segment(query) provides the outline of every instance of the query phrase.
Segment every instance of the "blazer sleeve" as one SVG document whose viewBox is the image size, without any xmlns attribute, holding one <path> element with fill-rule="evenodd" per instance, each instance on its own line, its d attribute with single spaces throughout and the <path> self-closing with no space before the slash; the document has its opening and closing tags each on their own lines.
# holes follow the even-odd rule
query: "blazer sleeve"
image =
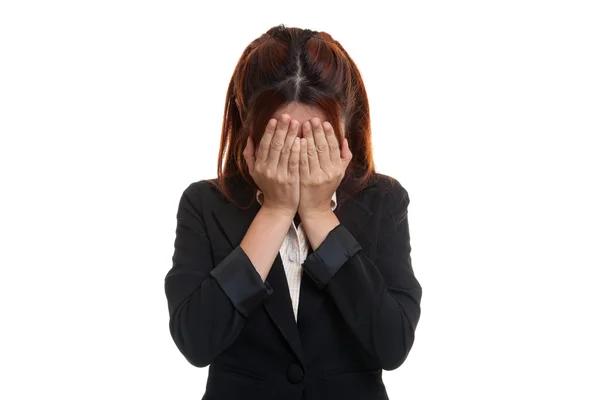
<svg viewBox="0 0 600 400">
<path fill-rule="evenodd" d="M 202 215 L 202 190 L 207 188 L 206 184 L 202 181 L 193 183 L 183 192 L 178 206 L 176 232 L 172 265 L 165 278 L 164 287 L 168 303 L 169 317 L 169 327 L 172 338 L 180 351 L 191 364 L 197 367 L 204 367 L 210 364 L 218 355 L 235 341 L 249 316 L 273 292 L 268 282 L 264 282 L 242 248 L 238 246 L 215 267 L 213 260 L 210 242 L 210 236 Z"/>
<path fill-rule="evenodd" d="M 368 257 L 351 233 L 341 224 L 332 230 L 318 248 L 308 256 L 303 265 L 304 270 L 315 282 L 319 288 L 325 291 L 335 304 L 343 319 L 367 351 L 378 360 L 382 369 L 391 370 L 398 368 L 405 360 L 414 342 L 416 327 L 420 317 L 420 305 L 422 294 L 422 289 L 413 272 L 410 253 L 411 249 L 407 210 L 410 200 L 407 192 L 395 179 L 392 188 L 384 197 L 383 211 L 377 241 L 377 249 L 372 257 Z"/>
</svg>

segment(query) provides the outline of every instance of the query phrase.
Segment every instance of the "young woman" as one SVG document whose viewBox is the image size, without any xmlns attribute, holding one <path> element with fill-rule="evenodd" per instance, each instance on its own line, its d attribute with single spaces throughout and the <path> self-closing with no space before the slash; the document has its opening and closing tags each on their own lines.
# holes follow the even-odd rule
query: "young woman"
<svg viewBox="0 0 600 400">
<path fill-rule="evenodd" d="M 186 359 L 196 367 L 210 366 L 204 399 L 232 400 L 307 399 L 388 399 L 381 370 L 393 370 L 403 364 L 414 342 L 416 327 L 420 317 L 421 287 L 413 272 L 407 210 L 410 201 L 407 191 L 396 179 L 375 172 L 371 147 L 369 109 L 365 89 L 357 67 L 341 45 L 328 34 L 278 25 L 251 43 L 244 52 L 229 84 L 221 141 L 217 178 L 191 183 L 182 194 L 178 210 L 173 265 L 165 279 L 172 339 Z"/>
</svg>

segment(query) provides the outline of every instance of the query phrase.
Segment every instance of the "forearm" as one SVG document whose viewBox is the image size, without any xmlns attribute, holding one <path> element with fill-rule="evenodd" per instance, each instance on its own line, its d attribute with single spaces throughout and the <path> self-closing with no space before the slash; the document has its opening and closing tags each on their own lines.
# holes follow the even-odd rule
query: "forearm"
<svg viewBox="0 0 600 400">
<path fill-rule="evenodd" d="M 191 184 L 182 194 L 177 213 L 177 222 L 172 267 L 165 277 L 164 288 L 167 299 L 170 319 L 169 325 L 172 338 L 181 352 L 191 364 L 200 367 L 208 366 L 218 355 L 232 344 L 243 328 L 246 320 L 251 314 L 270 294 L 272 290 L 269 285 L 261 280 L 250 260 L 240 247 L 236 246 L 227 256 L 216 263 L 213 254 L 209 230 L 205 224 L 202 199 L 206 198 L 212 190 L 206 181 Z"/>
<path fill-rule="evenodd" d="M 180 305 L 172 311 L 169 323 L 170 333 L 179 350 L 192 365 L 202 368 L 210 364 L 220 353 L 231 345 L 243 328 L 245 320 L 236 309 L 227 295 L 219 286 L 216 280 L 209 277 L 204 280 L 199 287 Z M 183 279 L 193 283 L 196 276 L 184 276 L 180 278 L 175 275 L 168 278 L 165 286 L 169 299 L 175 298 L 177 291 L 181 292 L 186 289 L 186 283 L 182 283 Z"/>
<path fill-rule="evenodd" d="M 278 253 L 284 238 L 290 227 L 293 216 L 273 209 L 262 206 L 250 226 L 240 245 L 256 269 L 264 282 L 269 273 L 273 263 Z"/>
<path fill-rule="evenodd" d="M 408 241 L 394 240 L 381 244 L 377 266 L 366 254 L 350 232 L 341 225 L 330 232 L 319 248 L 309 255 L 303 264 L 304 272 L 313 279 L 319 288 L 325 290 L 336 306 L 347 325 L 355 334 L 366 350 L 378 359 L 382 368 L 388 370 L 397 368 L 407 356 L 413 344 L 415 329 L 420 316 L 421 288 L 413 273 L 408 248 Z M 406 223 L 397 230 L 407 232 Z M 383 273 L 388 274 L 387 280 Z"/>
<path fill-rule="evenodd" d="M 340 224 L 339 220 L 332 210 L 326 211 L 328 212 L 300 215 L 303 228 L 312 248 L 313 249 L 317 249 L 325 239 L 331 230 Z"/>
<path fill-rule="evenodd" d="M 413 276 L 405 275 L 402 283 L 407 287 L 401 287 L 391 282 L 389 284 L 371 259 L 361 250 L 356 253 L 335 275 L 325 289 L 336 306 L 347 325 L 355 334 L 365 349 L 377 359 L 381 367 L 386 370 L 396 369 L 404 362 L 414 343 L 416 327 L 420 317 L 420 302 L 422 290 L 419 284 Z M 399 259 L 396 269 L 403 269 Z"/>
</svg>

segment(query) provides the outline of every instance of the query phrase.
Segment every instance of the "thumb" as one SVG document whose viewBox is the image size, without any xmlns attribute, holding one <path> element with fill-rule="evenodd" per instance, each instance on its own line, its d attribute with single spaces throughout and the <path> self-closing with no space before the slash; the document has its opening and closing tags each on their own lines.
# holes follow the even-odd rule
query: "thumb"
<svg viewBox="0 0 600 400">
<path fill-rule="evenodd" d="M 341 152 L 341 160 L 344 167 L 344 169 L 348 166 L 352 158 L 352 154 L 350 151 L 348 142 L 347 138 L 344 138 L 344 139 Z"/>
<path fill-rule="evenodd" d="M 245 149 L 244 150 L 243 155 L 248 165 L 249 172 L 253 174 L 255 164 L 255 160 L 254 145 L 253 141 L 251 137 L 248 137 Z"/>
</svg>

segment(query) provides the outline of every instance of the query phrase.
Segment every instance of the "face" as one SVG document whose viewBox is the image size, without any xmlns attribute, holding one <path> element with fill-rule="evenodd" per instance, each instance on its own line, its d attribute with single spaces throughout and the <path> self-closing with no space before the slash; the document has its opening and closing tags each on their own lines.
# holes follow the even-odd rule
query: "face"
<svg viewBox="0 0 600 400">
<path fill-rule="evenodd" d="M 288 114 L 292 120 L 298 121 L 300 125 L 298 133 L 299 138 L 303 136 L 302 124 L 307 121 L 310 121 L 310 119 L 315 117 L 319 118 L 321 123 L 327 121 L 327 118 L 325 114 L 321 109 L 317 107 L 299 103 L 293 102 L 284 107 L 280 108 L 274 113 L 272 117 L 279 120 L 280 117 L 284 114 Z M 342 126 L 342 138 L 344 134 Z"/>
</svg>

